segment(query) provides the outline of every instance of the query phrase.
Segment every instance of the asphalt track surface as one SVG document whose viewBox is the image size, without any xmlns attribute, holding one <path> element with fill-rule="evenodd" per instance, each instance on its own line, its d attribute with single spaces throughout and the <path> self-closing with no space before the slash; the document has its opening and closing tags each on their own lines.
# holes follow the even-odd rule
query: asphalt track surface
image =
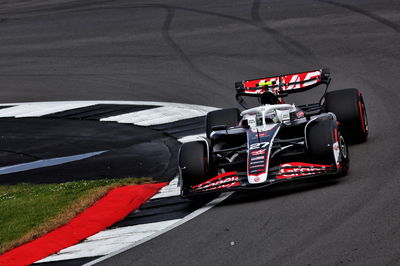
<svg viewBox="0 0 400 266">
<path fill-rule="evenodd" d="M 50 167 L 40 167 L 27 171 L 18 171 L 4 174 L 0 172 L 0 184 L 14 184 L 22 182 L 37 183 L 58 183 L 85 179 L 88 180 L 106 178 L 140 177 L 155 176 L 157 181 L 169 181 L 176 173 L 176 157 L 179 146 L 177 141 L 161 132 L 144 127 L 85 119 L 66 119 L 49 117 L 35 118 L 0 118 L 1 128 L 0 167 L 14 166 L 34 162 L 50 161 L 54 158 L 62 158 L 96 152 L 101 152 L 101 154 L 91 157 Z M 154 161 L 160 162 L 154 165 Z"/>
<path fill-rule="evenodd" d="M 37 0 L 0 3 L 0 102 L 64 100 L 147 100 L 191 103 L 221 107 L 236 106 L 233 94 L 234 81 L 281 73 L 299 71 L 328 66 L 333 76 L 332 89 L 359 87 L 364 94 L 370 125 L 370 138 L 366 144 L 351 146 L 351 173 L 344 179 L 320 183 L 304 182 L 271 188 L 262 192 L 235 195 L 215 208 L 185 224 L 135 248 L 103 262 L 106 265 L 202 265 L 206 264 L 249 265 L 400 265 L 400 217 L 399 125 L 398 120 L 400 96 L 398 81 L 400 70 L 400 2 L 396 0 L 309 1 L 305 0 L 287 1 L 177 1 L 167 0 L 162 2 Z"/>
</svg>

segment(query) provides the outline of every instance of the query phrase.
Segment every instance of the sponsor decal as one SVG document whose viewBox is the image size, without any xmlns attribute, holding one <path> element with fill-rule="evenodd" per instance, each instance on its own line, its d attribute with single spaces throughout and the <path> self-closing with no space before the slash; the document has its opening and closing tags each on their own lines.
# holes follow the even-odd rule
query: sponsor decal
<svg viewBox="0 0 400 266">
<path fill-rule="evenodd" d="M 215 189 L 225 187 L 229 187 L 234 185 L 232 184 L 237 184 L 237 182 L 240 186 L 239 177 L 237 176 L 230 176 L 232 177 L 227 177 L 217 181 L 213 182 L 207 181 L 198 185 L 194 186 L 193 185 L 193 189 L 198 190 L 211 189 Z"/>
<path fill-rule="evenodd" d="M 234 182 L 236 183 L 231 183 L 225 184 L 218 186 L 206 188 L 200 189 L 203 191 L 208 191 L 221 189 L 233 187 L 240 186 L 240 182 Z M 198 188 L 197 190 L 199 190 Z"/>
<path fill-rule="evenodd" d="M 258 156 L 256 157 L 252 157 L 251 160 L 252 161 L 264 160 L 264 156 Z"/>
<path fill-rule="evenodd" d="M 254 160 L 256 161 L 252 161 L 250 162 L 250 165 L 252 165 L 252 162 L 254 163 L 253 164 L 260 164 L 264 165 L 265 164 L 265 160 Z"/>
<path fill-rule="evenodd" d="M 265 182 L 266 178 L 267 178 L 266 173 L 262 170 L 260 170 L 259 173 L 256 173 L 252 175 L 249 175 L 248 178 L 249 182 L 253 184 L 256 183 L 260 183 Z"/>
<path fill-rule="evenodd" d="M 320 77 L 321 73 L 320 71 L 313 71 L 311 72 L 306 72 L 297 74 L 282 76 L 281 81 L 284 85 L 282 86 L 282 90 L 291 90 L 303 88 L 314 84 L 318 82 L 318 79 L 315 79 Z M 305 83 L 297 83 L 299 82 L 303 82 Z M 294 84 L 289 84 L 291 83 L 296 83 Z"/>
<path fill-rule="evenodd" d="M 300 111 L 296 113 L 297 118 L 303 118 L 304 116 L 304 112 L 302 111 Z"/>
<path fill-rule="evenodd" d="M 317 70 L 313 71 L 293 74 L 259 79 L 244 81 L 243 84 L 245 88 L 245 92 L 251 94 L 262 94 L 267 90 L 258 86 L 268 85 L 273 92 L 277 94 L 281 90 L 292 90 L 304 88 L 315 84 L 320 81 L 321 77 L 321 71 Z"/>
<path fill-rule="evenodd" d="M 330 168 L 332 166 L 326 165 L 311 164 L 303 163 L 288 163 L 284 164 L 279 165 L 281 168 L 278 173 L 277 178 L 278 179 L 283 179 L 309 175 L 318 174 L 322 173 Z"/>
<path fill-rule="evenodd" d="M 259 139 L 257 138 L 261 137 L 259 138 L 264 137 L 268 135 L 268 133 L 261 132 L 263 133 L 257 133 L 252 136 L 253 139 Z"/>
<path fill-rule="evenodd" d="M 226 177 L 237 176 L 237 172 L 235 171 L 230 171 L 232 172 L 228 172 L 222 173 L 202 183 L 198 185 L 194 186 L 195 187 L 199 187 L 197 186 L 203 185 L 210 182 L 219 180 Z"/>
<path fill-rule="evenodd" d="M 276 88 L 278 88 L 274 86 L 279 85 L 279 77 L 271 77 L 269 78 L 265 78 L 253 80 L 245 81 L 243 84 L 246 89 L 245 90 L 246 93 L 250 93 L 254 94 L 258 93 L 262 93 L 266 91 L 266 89 L 262 88 L 258 88 L 256 87 L 268 85 L 273 87 Z"/>
<path fill-rule="evenodd" d="M 252 150 L 251 155 L 254 156 L 265 154 L 266 150 L 264 149 L 259 149 L 261 150 L 253 151 Z"/>
</svg>

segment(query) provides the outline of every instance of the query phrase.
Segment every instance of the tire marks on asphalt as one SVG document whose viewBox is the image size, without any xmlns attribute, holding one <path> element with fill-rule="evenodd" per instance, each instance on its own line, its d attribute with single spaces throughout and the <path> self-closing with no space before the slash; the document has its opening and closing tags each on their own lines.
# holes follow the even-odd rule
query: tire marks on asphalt
<svg viewBox="0 0 400 266">
<path fill-rule="evenodd" d="M 272 36 L 275 41 L 285 49 L 288 53 L 301 57 L 313 57 L 314 55 L 312 51 L 308 48 L 299 42 L 288 36 L 270 27 L 268 27 L 261 17 L 260 14 L 261 0 L 254 0 L 251 9 L 251 15 L 254 25 L 255 25 L 266 33 Z"/>
<path fill-rule="evenodd" d="M 183 50 L 171 36 L 170 31 L 173 19 L 175 15 L 175 9 L 170 7 L 166 5 L 149 5 L 149 7 L 154 7 L 163 8 L 166 10 L 167 14 L 165 21 L 162 27 L 162 34 L 164 39 L 175 52 L 183 62 L 187 65 L 190 70 L 198 75 L 203 79 L 212 81 L 215 84 L 219 86 L 223 85 L 223 84 L 209 75 L 205 73 L 196 66 L 189 58 Z"/>
<path fill-rule="evenodd" d="M 346 9 L 356 13 L 358 13 L 371 19 L 381 24 L 394 30 L 398 33 L 400 33 L 400 25 L 397 24 L 383 17 L 368 11 L 355 6 L 343 3 L 335 2 L 328 0 L 319 0 L 319 2 L 320 2 L 332 5 Z"/>
</svg>

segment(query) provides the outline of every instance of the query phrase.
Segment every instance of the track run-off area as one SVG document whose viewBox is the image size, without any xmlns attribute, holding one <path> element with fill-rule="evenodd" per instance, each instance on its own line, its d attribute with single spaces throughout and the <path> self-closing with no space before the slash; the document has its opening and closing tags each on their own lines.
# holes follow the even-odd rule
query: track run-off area
<svg viewBox="0 0 400 266">
<path fill-rule="evenodd" d="M 331 90 L 356 87 L 362 91 L 366 105 L 371 135 L 367 143 L 350 146 L 351 167 L 348 177 L 328 182 L 295 182 L 249 193 L 235 193 L 211 209 L 171 230 L 98 263 L 105 265 L 324 265 L 400 265 L 400 211 L 399 125 L 398 120 L 400 96 L 398 85 L 400 69 L 400 2 L 395 0 L 319 0 L 183 1 L 175 0 L 134 2 L 98 0 L 78 1 L 66 0 L 44 1 L 0 2 L 0 103 L 71 101 L 145 101 L 190 104 L 220 108 L 237 106 L 234 96 L 234 82 L 259 77 L 329 67 L 332 74 Z M 110 150 L 117 145 L 126 159 L 136 148 L 123 147 L 136 130 L 148 130 L 110 123 L 109 130 L 91 143 L 97 148 L 89 150 L 77 144 L 70 153 L 56 151 L 57 138 L 52 138 L 50 154 L 42 154 L 37 157 L 57 158 Z M 97 117 L 89 121 L 69 119 L 65 127 L 85 130 L 81 140 L 74 138 L 75 143 L 83 144 L 99 132 Z M 151 129 L 152 134 L 163 142 L 165 154 L 179 147 L 179 142 L 162 138 L 170 135 Z M 39 131 L 29 132 L 30 118 L 17 118 L 25 123 L 22 131 L 27 137 L 38 136 Z M 165 162 L 154 169 L 162 176 L 161 181 L 172 180 L 174 174 L 167 175 Z M 303 102 L 313 102 L 315 90 L 295 97 Z M 1 131 L 11 134 L 11 122 L 1 118 Z M 122 162 L 114 167 L 126 174 L 130 169 Z M 22 156 L 16 164 L 36 161 Z M 107 177 L 111 171 L 107 167 L 98 171 Z M 89 169 L 97 169 L 105 162 L 100 162 Z M 33 175 L 22 180 L 35 182 Z M 12 160 L 2 151 L 1 158 Z M 68 140 L 68 131 L 60 137 Z M 141 145 L 142 140 L 135 140 L 134 145 Z M 85 129 L 80 123 L 92 124 Z M 53 126 L 54 133 L 62 124 Z M 2 166 L 12 165 L 8 160 Z M 108 153 L 115 159 L 119 155 Z M 96 106 L 107 109 L 111 106 Z"/>
</svg>

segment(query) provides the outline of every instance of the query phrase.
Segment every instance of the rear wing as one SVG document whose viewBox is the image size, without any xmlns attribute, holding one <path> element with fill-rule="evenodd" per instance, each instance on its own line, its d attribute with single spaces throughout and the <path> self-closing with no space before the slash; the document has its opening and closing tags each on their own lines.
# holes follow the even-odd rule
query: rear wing
<svg viewBox="0 0 400 266">
<path fill-rule="evenodd" d="M 288 95 L 286 94 L 301 92 L 313 88 L 322 84 L 329 85 L 330 79 L 330 73 L 328 68 L 316 70 L 299 73 L 287 74 L 278 76 L 262 78 L 257 79 L 240 81 L 235 83 L 237 97 L 246 95 L 251 96 L 255 96 L 262 95 L 266 93 L 273 93 L 278 97 L 282 97 Z"/>
</svg>

